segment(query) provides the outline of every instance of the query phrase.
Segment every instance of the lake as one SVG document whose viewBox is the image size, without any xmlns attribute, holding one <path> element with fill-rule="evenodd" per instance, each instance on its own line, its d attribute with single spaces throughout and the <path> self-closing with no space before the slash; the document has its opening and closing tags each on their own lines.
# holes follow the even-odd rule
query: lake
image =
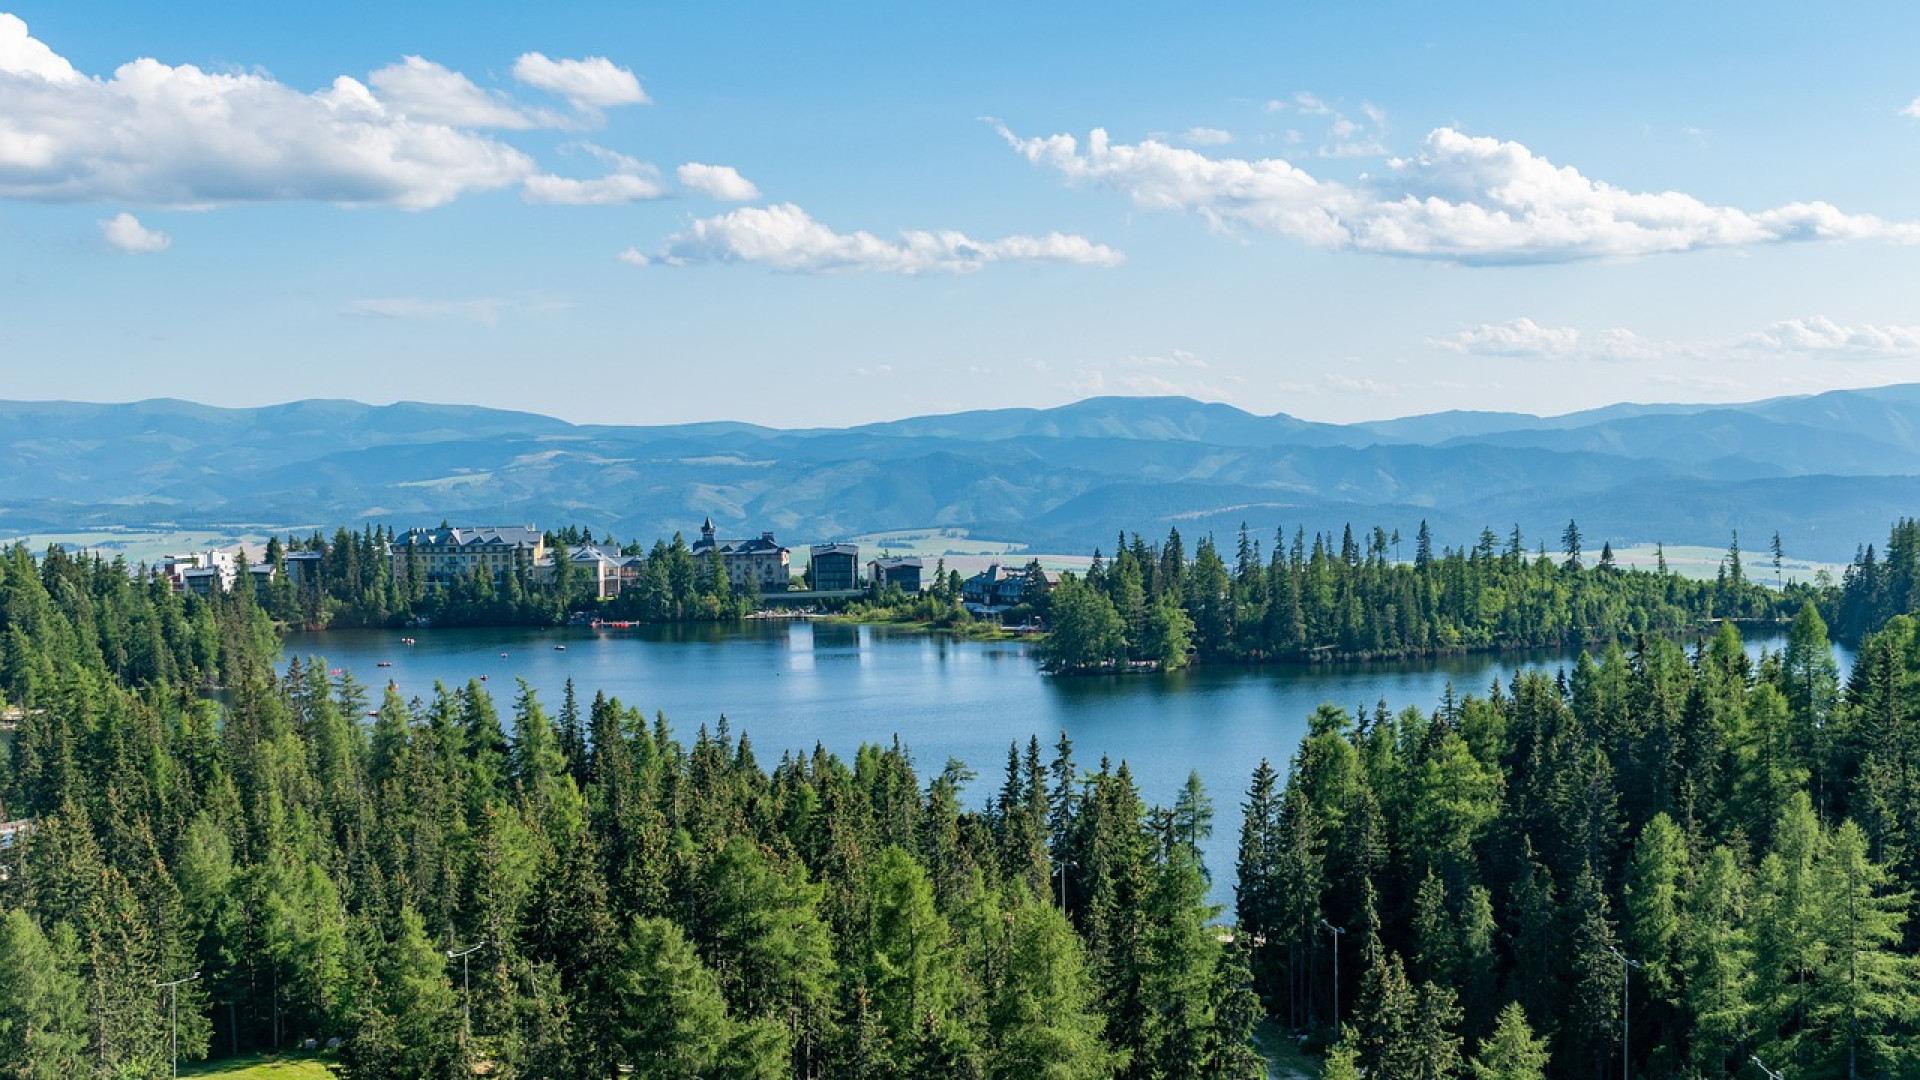
<svg viewBox="0 0 1920 1080">
<path fill-rule="evenodd" d="M 1314 709 L 1324 702 L 1368 711 L 1383 697 L 1391 708 L 1435 708 L 1450 683 L 1458 696 L 1484 696 L 1493 679 L 1509 680 L 1516 668 L 1568 666 L 1573 654 L 1473 655 L 1414 661 L 1267 667 L 1218 666 L 1177 673 L 1062 678 L 1043 674 L 1028 643 L 970 641 L 911 628 L 793 620 L 592 630 L 586 628 L 413 630 L 411 647 L 398 631 L 336 631 L 289 635 L 285 652 L 348 669 L 375 694 L 391 678 L 406 697 L 430 698 L 436 680 L 452 688 L 484 675 L 506 719 L 521 678 L 556 712 L 569 677 L 584 708 L 597 690 L 651 714 L 662 710 L 683 742 L 725 714 L 734 732 L 749 734 L 762 767 L 772 767 L 784 749 L 810 750 L 818 742 L 847 759 L 864 742 L 888 743 L 897 735 L 911 752 L 923 784 L 956 757 L 980 774 L 965 795 L 979 806 L 1000 787 L 1009 744 L 1039 735 L 1048 761 L 1061 730 L 1068 732 L 1080 767 L 1095 769 L 1102 755 L 1128 762 L 1148 803 L 1170 805 L 1191 769 L 1199 773 L 1215 805 L 1214 834 L 1202 851 L 1214 878 L 1213 901 L 1229 906 L 1242 803 L 1252 773 L 1263 757 L 1284 773 Z M 1750 643 L 1750 649 L 1783 647 L 1776 640 Z"/>
</svg>

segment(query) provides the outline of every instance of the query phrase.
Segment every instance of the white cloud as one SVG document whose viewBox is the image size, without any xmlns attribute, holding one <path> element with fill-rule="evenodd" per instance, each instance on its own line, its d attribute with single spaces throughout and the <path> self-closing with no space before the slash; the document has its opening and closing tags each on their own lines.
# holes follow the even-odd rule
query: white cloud
<svg viewBox="0 0 1920 1080">
<path fill-rule="evenodd" d="M 148 229 L 130 213 L 123 212 L 110 219 L 104 219 L 98 223 L 106 242 L 115 249 L 127 254 L 149 254 L 166 250 L 172 242 L 171 236 L 163 231 Z"/>
<path fill-rule="evenodd" d="M 1078 363 L 1063 384 L 1065 389 L 1079 397 L 1113 394 L 1140 396 L 1179 396 L 1211 401 L 1229 401 L 1233 395 L 1221 382 L 1243 382 L 1231 375 L 1217 382 L 1204 374 L 1208 368 L 1206 361 L 1190 351 L 1177 349 L 1165 355 L 1129 355 L 1108 361 Z"/>
<path fill-rule="evenodd" d="M 1294 103 L 1300 112 L 1307 115 L 1332 115 L 1334 110 L 1314 94 L 1303 91 L 1295 94 Z"/>
<path fill-rule="evenodd" d="M 663 251 L 653 260 L 675 266 L 715 262 L 757 263 L 777 270 L 802 273 L 866 272 L 914 275 L 932 272 L 974 272 L 991 263 L 1043 261 L 1113 266 L 1123 260 L 1119 252 L 1081 237 L 1052 233 L 1042 237 L 1018 236 L 979 243 L 956 231 L 905 231 L 898 241 L 885 240 L 865 231 L 841 234 L 820 223 L 795 204 L 785 203 L 762 208 L 750 207 L 693 222 L 690 230 L 669 238 Z"/>
<path fill-rule="evenodd" d="M 0 12 L 0 72 L 33 77 L 50 82 L 63 83 L 78 81 L 81 77 L 68 61 L 56 54 L 42 42 L 32 38 L 24 21 L 11 13 Z"/>
<path fill-rule="evenodd" d="M 664 195 L 664 189 L 655 177 L 643 172 L 620 172 L 594 179 L 581 180 L 549 174 L 541 174 L 529 177 L 522 186 L 522 198 L 529 203 L 569 205 L 608 205 L 655 199 Z"/>
<path fill-rule="evenodd" d="M 1191 146 L 1213 146 L 1229 144 L 1235 140 L 1231 132 L 1222 129 L 1196 126 L 1182 133 L 1181 140 Z"/>
<path fill-rule="evenodd" d="M 388 319 L 456 319 L 490 326 L 497 324 L 503 302 L 494 298 L 458 301 L 436 300 L 408 297 L 365 298 L 348 304 L 340 310 L 344 315 Z"/>
<path fill-rule="evenodd" d="M 521 129 L 557 125 L 557 118 L 524 110 L 500 93 L 483 90 L 464 75 L 417 56 L 405 56 L 402 62 L 373 72 L 368 79 L 376 95 L 394 114 L 423 122 L 457 127 Z"/>
<path fill-rule="evenodd" d="M 1544 361 L 1578 360 L 1625 361 L 1656 359 L 1673 354 L 1677 349 L 1669 344 L 1650 342 L 1624 328 L 1607 328 L 1588 332 L 1572 327 L 1541 326 L 1528 318 L 1523 317 L 1504 323 L 1479 324 L 1465 328 L 1449 338 L 1428 340 L 1435 347 L 1468 355 Z"/>
<path fill-rule="evenodd" d="M 621 262 L 631 265 L 640 266 L 652 265 L 653 259 L 633 247 L 628 247 L 616 256 Z"/>
<path fill-rule="evenodd" d="M 1915 118 L 1920 118 L 1920 97 L 1917 97 L 1904 108 L 1900 111 L 1902 115 Z"/>
<path fill-rule="evenodd" d="M 537 171 L 530 157 L 487 136 L 398 113 L 357 80 L 341 76 L 329 88 L 306 95 L 258 73 L 218 74 L 143 58 L 124 64 L 108 79 L 81 77 L 10 17 L 0 25 L 0 197 L 56 202 L 119 201 L 172 206 L 199 206 L 250 201 L 301 200 L 420 209 L 441 205 L 466 193 L 512 187 Z"/>
<path fill-rule="evenodd" d="M 1782 359 L 1798 363 L 1816 359 L 1863 362 L 1903 360 L 1920 355 L 1920 326 L 1886 325 L 1843 325 L 1821 315 L 1777 321 L 1749 334 L 1729 338 L 1689 341 L 1648 338 L 1624 328 L 1585 329 L 1563 326 L 1544 326 L 1524 317 L 1505 322 L 1470 325 L 1447 337 L 1427 339 L 1431 347 L 1464 355 L 1530 361 L 1566 361 L 1661 362 L 1670 369 L 1680 362 L 1752 363 Z"/>
<path fill-rule="evenodd" d="M 1711 205 L 1681 192 L 1633 193 L 1589 179 L 1570 167 L 1557 166 L 1517 143 L 1465 135 L 1448 127 L 1431 131 L 1414 157 L 1390 160 L 1387 174 L 1351 185 L 1319 179 L 1283 159 L 1216 158 L 1149 139 L 1133 145 L 1113 143 L 1103 129 L 1093 130 L 1084 147 L 1071 135 L 1020 139 L 1001 125 L 1002 136 L 1030 161 L 1055 168 L 1071 183 L 1125 193 L 1138 208 L 1194 212 L 1220 230 L 1238 227 L 1269 231 L 1320 247 L 1473 264 L 1547 263 L 1817 239 L 1881 238 L 1909 242 L 1920 240 L 1920 226 L 1843 213 L 1825 202 L 1795 203 L 1757 213 Z"/>
<path fill-rule="evenodd" d="M 1337 373 L 1330 373 L 1322 376 L 1319 384 L 1326 389 L 1335 393 L 1373 397 L 1398 397 L 1398 388 L 1371 378 L 1359 377 Z"/>
<path fill-rule="evenodd" d="M 619 105 L 646 104 L 650 102 L 635 75 L 629 70 L 619 67 L 604 57 L 554 60 L 538 52 L 529 52 L 518 58 L 512 70 L 514 78 L 522 83 L 566 97 L 575 108 L 588 112 Z"/>
<path fill-rule="evenodd" d="M 717 166 L 691 162 L 679 166 L 676 175 L 682 186 L 718 200 L 727 201 L 750 201 L 762 198 L 759 189 L 730 166 Z"/>
<path fill-rule="evenodd" d="M 1177 349 L 1166 355 L 1129 355 L 1116 362 L 1116 366 L 1121 368 L 1136 369 L 1174 368 L 1203 369 L 1208 367 L 1205 360 L 1192 352 L 1182 349 Z"/>
<path fill-rule="evenodd" d="M 1746 348 L 1763 351 L 1810 354 L 1821 353 L 1855 357 L 1903 356 L 1920 354 L 1920 326 L 1840 325 L 1823 315 L 1775 322 L 1743 340 Z"/>
</svg>

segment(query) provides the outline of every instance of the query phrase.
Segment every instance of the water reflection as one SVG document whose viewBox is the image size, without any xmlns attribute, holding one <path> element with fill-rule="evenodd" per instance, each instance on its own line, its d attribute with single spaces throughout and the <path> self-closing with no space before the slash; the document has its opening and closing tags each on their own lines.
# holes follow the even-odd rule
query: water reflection
<svg viewBox="0 0 1920 1080">
<path fill-rule="evenodd" d="M 1208 668 L 1171 674 L 1056 678 L 1043 675 L 1028 643 L 972 641 L 900 627 L 785 621 L 730 625 L 696 624 L 616 630 L 416 630 L 412 647 L 392 631 L 339 631 L 290 637 L 288 654 L 320 657 L 377 688 L 391 679 L 406 697 L 430 698 L 436 681 L 454 688 L 482 675 L 506 709 L 521 678 L 552 708 L 571 678 L 583 700 L 601 691 L 649 714 L 662 710 L 684 738 L 725 714 L 736 732 L 748 732 L 763 763 L 819 743 L 848 758 L 863 742 L 888 743 L 897 735 L 909 746 L 924 780 L 956 757 L 981 774 L 966 796 L 977 806 L 997 789 L 1008 746 L 1039 737 L 1047 757 L 1063 729 L 1074 740 L 1077 763 L 1091 770 L 1103 756 L 1129 763 L 1147 800 L 1169 805 L 1191 769 L 1198 772 L 1219 808 L 1214 838 L 1204 847 L 1219 903 L 1229 901 L 1240 804 L 1251 772 L 1263 757 L 1284 768 L 1305 728 L 1305 720 L 1322 702 L 1370 712 L 1383 699 L 1390 708 L 1435 708 L 1451 685 L 1456 696 L 1483 696 L 1496 677 L 1504 683 L 1520 668 L 1557 668 L 1572 662 L 1568 653 L 1456 656 L 1405 662 Z"/>
</svg>

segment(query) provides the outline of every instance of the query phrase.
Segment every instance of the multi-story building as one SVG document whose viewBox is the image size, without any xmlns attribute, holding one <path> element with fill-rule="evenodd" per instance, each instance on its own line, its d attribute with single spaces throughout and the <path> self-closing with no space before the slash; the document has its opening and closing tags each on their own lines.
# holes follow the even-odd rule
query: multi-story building
<svg viewBox="0 0 1920 1080">
<path fill-rule="evenodd" d="M 703 559 L 713 552 L 720 557 L 731 587 L 736 592 L 764 593 L 786 591 L 790 581 L 790 551 L 776 542 L 772 531 L 763 532 L 757 539 L 721 543 L 716 540 L 716 531 L 710 517 L 703 522 L 700 539 L 691 546 L 691 552 L 696 559 Z"/>
<path fill-rule="evenodd" d="M 869 579 L 879 590 L 894 586 L 911 595 L 922 590 L 923 562 L 918 556 L 888 556 L 869 562 Z"/>
<path fill-rule="evenodd" d="M 637 556 L 626 556 L 615 547 L 593 544 L 580 544 L 566 547 L 565 551 L 577 579 L 591 583 L 596 598 L 603 600 L 618 596 L 630 579 L 637 579 L 638 569 L 643 560 Z M 544 584 L 552 584 L 557 573 L 557 550 L 534 567 L 534 581 Z"/>
<path fill-rule="evenodd" d="M 1051 590 L 1052 582 L 1044 572 L 1037 570 L 1008 571 L 996 560 L 983 571 L 965 580 L 962 585 L 962 601 L 970 609 L 981 611 L 995 611 L 1019 605 L 1034 592 L 1043 594 Z"/>
<path fill-rule="evenodd" d="M 859 548 L 850 542 L 811 546 L 809 564 L 812 588 L 817 591 L 851 591 L 859 588 Z"/>
<path fill-rule="evenodd" d="M 163 557 L 158 568 L 161 574 L 168 579 L 176 592 L 205 596 L 231 591 L 238 573 L 238 559 L 233 551 L 211 549 L 203 552 L 186 555 L 171 555 Z"/>
<path fill-rule="evenodd" d="M 484 572 L 499 583 L 523 560 L 529 571 L 547 556 L 543 533 L 530 526 L 450 527 L 411 530 L 394 541 L 391 551 L 394 580 L 406 583 L 410 565 L 415 559 L 425 587 L 440 587 L 460 578 Z"/>
</svg>

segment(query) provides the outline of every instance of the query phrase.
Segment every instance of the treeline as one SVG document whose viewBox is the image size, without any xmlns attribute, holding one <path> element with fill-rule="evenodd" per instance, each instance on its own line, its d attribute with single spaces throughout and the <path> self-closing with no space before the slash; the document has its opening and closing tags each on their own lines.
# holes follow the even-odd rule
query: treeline
<svg viewBox="0 0 1920 1080">
<path fill-rule="evenodd" d="M 1577 523 L 1569 522 L 1557 556 L 1528 551 L 1517 526 L 1504 541 L 1486 529 L 1473 547 L 1435 549 L 1424 522 L 1413 542 L 1411 561 L 1399 558 L 1400 539 L 1378 528 L 1357 536 L 1349 525 L 1340 536 L 1277 533 L 1267 556 L 1243 526 L 1229 562 L 1210 537 L 1200 540 L 1190 561 L 1177 528 L 1159 545 L 1124 536 L 1110 560 L 1097 551 L 1084 579 L 1063 579 L 1049 603 L 1045 662 L 1054 670 L 1107 670 L 1135 663 L 1172 669 L 1194 659 L 1244 661 L 1382 658 L 1479 650 L 1594 645 L 1704 628 L 1717 618 L 1779 624 L 1813 593 L 1810 587 L 1769 588 L 1748 576 L 1735 539 L 1715 581 L 1693 581 L 1668 571 L 1663 556 L 1653 572 L 1620 568 L 1608 544 L 1592 562 L 1583 551 Z"/>
<path fill-rule="evenodd" d="M 1758 1076 L 1753 1058 L 1790 1077 L 1914 1076 L 1920 1068 L 1920 926 L 1913 917 L 1920 857 L 1920 636 L 1904 616 L 1867 638 L 1843 692 L 1820 617 L 1810 605 L 1796 618 L 1785 650 L 1753 662 L 1730 625 L 1692 655 L 1655 636 L 1557 677 L 1535 671 L 1435 710 L 1359 716 L 1323 706 L 1283 778 L 1264 763 L 1253 779 L 1241 841 L 1237 891 L 1240 932 L 1252 941 L 1259 990 L 1276 1017 L 1337 1046 L 1328 1076 L 1464 1076 L 1471 1056 L 1478 1076 L 1591 1078 L 1623 1069 L 1637 1078 Z"/>
<path fill-rule="evenodd" d="M 1854 643 L 1896 615 L 1920 613 L 1920 519 L 1902 518 L 1892 526 L 1887 542 L 1878 555 L 1871 543 L 1860 550 L 1845 572 L 1839 588 L 1826 594 L 1823 605 L 1839 639 Z"/>
<path fill-rule="evenodd" d="M 720 621 L 740 618 L 754 610 L 755 597 L 735 594 L 716 554 L 697 559 L 680 534 L 644 550 L 637 542 L 619 546 L 622 553 L 648 555 L 638 586 L 607 602 L 599 602 L 590 575 L 568 557 L 569 546 L 594 542 L 590 531 L 574 525 L 545 535 L 555 565 L 541 573 L 524 557 L 499 575 L 478 572 L 457 576 L 443 585 L 429 588 L 421 554 L 396 545 L 394 531 L 369 525 L 356 532 L 340 527 L 330 539 L 318 532 L 304 538 L 270 539 L 263 559 L 276 568 L 271 584 L 261 591 L 260 602 L 272 617 L 286 625 L 317 629 L 329 627 L 389 627 L 424 622 L 437 626 L 551 626 L 563 624 L 573 612 L 591 611 L 608 618 L 657 622 Z M 317 553 L 322 557 L 296 580 L 288 571 L 288 553 Z M 404 555 L 397 567 L 392 552 Z"/>
<path fill-rule="evenodd" d="M 0 1076 L 165 1077 L 170 1011 L 177 1003 L 179 1048 L 187 1059 L 340 1038 L 339 1063 L 350 1078 L 495 1077 L 1260 1077 L 1247 1037 L 1261 1014 L 1244 956 L 1214 929 L 1197 849 L 1213 813 L 1197 783 L 1167 812 L 1145 807 L 1125 764 L 1082 768 L 1068 744 L 1012 750 L 997 795 L 973 810 L 963 792 L 974 775 L 957 761 L 924 778 L 901 745 L 865 747 L 849 762 L 817 748 L 763 769 L 746 737 L 702 728 L 689 744 L 620 702 L 567 694 L 553 713 L 524 684 L 506 716 L 477 682 L 409 702 L 305 662 L 277 672 L 263 614 L 250 597 L 182 600 L 102 563 L 33 562 L 16 551 L 0 581 L 0 620 L 34 648 L 0 655 L 0 679 L 19 720 L 0 785 L 0 818 L 32 820 L 0 854 Z M 107 646 L 140 598 L 179 617 L 183 635 L 160 633 L 172 669 L 115 668 Z M 193 692 L 214 671 L 225 690 L 216 701 Z M 210 655 L 194 659 L 193 634 L 206 634 Z"/>
</svg>

